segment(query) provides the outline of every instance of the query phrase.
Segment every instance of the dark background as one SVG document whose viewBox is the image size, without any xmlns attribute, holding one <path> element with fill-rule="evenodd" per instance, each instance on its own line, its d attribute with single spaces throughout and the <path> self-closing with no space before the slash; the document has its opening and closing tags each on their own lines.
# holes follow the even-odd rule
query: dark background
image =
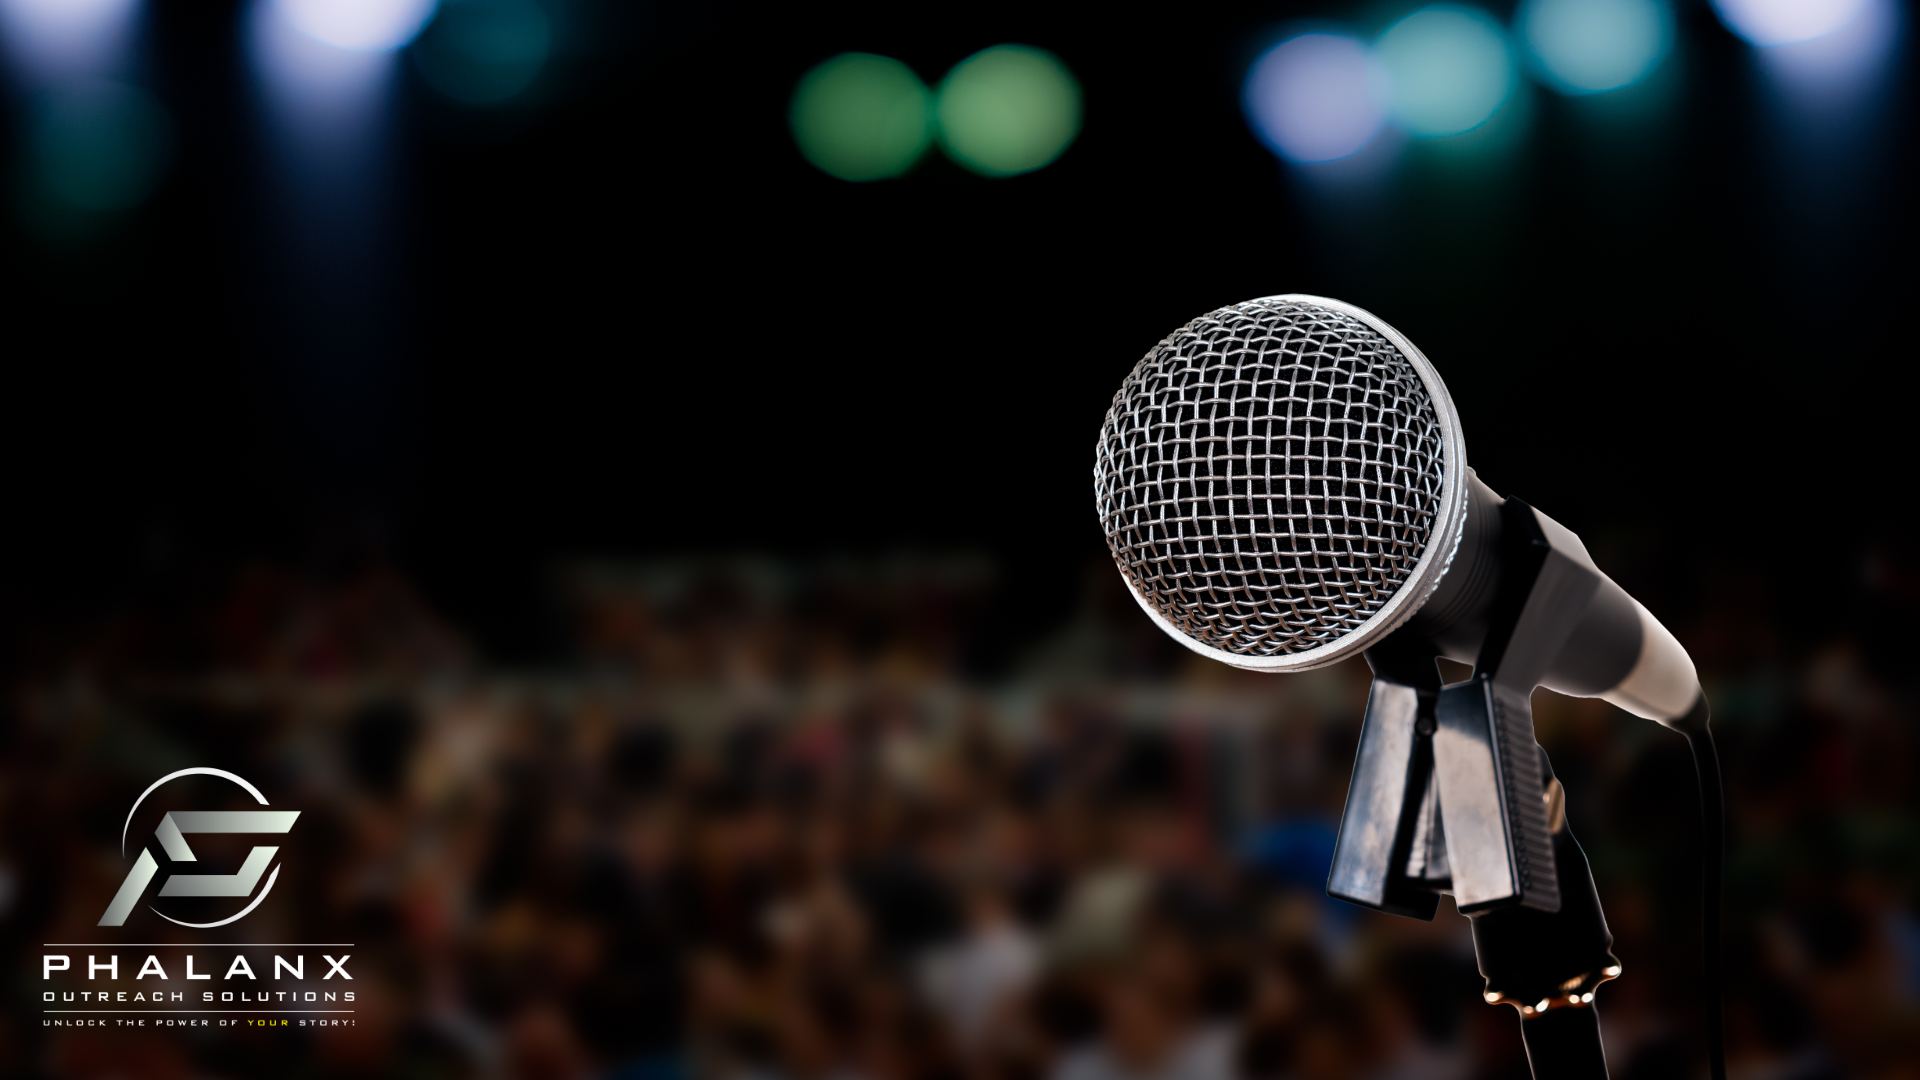
<svg viewBox="0 0 1920 1080">
<path fill-rule="evenodd" d="M 401 72 L 385 305 L 323 359 L 307 359 L 276 299 L 259 148 L 229 5 L 156 4 L 148 64 L 182 131 L 177 165 L 158 197 L 111 234 L 72 251 L 8 234 L 7 576 L 15 613 L 71 612 L 204 574 L 250 556 L 311 557 L 317 544 L 369 545 L 399 560 L 504 656 L 546 655 L 539 572 L 557 555 L 725 550 L 874 551 L 904 546 L 985 549 L 1006 566 L 1003 634 L 1020 637 L 1061 612 L 1074 570 L 1099 548 L 1087 491 L 1091 441 L 1113 387 L 1151 343 L 1202 310 L 1291 290 L 1337 296 L 1382 314 L 1430 354 L 1460 404 L 1472 463 L 1497 490 L 1526 497 L 1607 550 L 1630 587 L 1660 581 L 1684 611 L 1704 604 L 1710 575 L 1739 568 L 1791 593 L 1790 629 L 1854 618 L 1865 558 L 1907 559 L 1905 408 L 1916 378 L 1904 323 L 1912 282 L 1912 120 L 1899 73 L 1851 150 L 1781 135 L 1746 46 L 1687 3 L 1676 57 L 1624 107 L 1530 91 L 1531 131 L 1506 156 L 1465 165 L 1423 145 L 1370 195 L 1322 198 L 1254 142 L 1237 108 L 1243 66 L 1290 18 L 1336 15 L 1368 27 L 1366 11 L 1247 4 L 1124 14 L 977 3 L 954 9 L 582 5 L 563 9 L 573 30 L 535 100 L 478 117 L 441 104 Z M 1043 44 L 1081 76 L 1087 98 L 1084 134 L 1054 167 L 1005 182 L 968 175 L 934 152 L 901 181 L 848 185 L 809 168 L 784 132 L 786 94 L 802 71 L 831 53 L 856 48 L 901 57 L 929 80 L 974 50 L 1006 39 Z"/>
</svg>

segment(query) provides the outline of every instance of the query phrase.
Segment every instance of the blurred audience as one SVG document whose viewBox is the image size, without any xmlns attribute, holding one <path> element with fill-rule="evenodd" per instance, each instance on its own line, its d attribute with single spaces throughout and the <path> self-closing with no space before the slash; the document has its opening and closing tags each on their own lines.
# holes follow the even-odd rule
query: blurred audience
<svg viewBox="0 0 1920 1080">
<path fill-rule="evenodd" d="M 42 940 L 80 940 L 118 877 L 110 818 L 161 771 L 194 763 L 236 767 L 309 815 L 288 888 L 254 918 L 259 934 L 354 934 L 365 1002 L 350 1034 L 254 1040 L 187 1038 L 122 1053 L 10 1012 L 0 1023 L 0 1056 L 52 1077 L 331 1075 L 659 1080 L 1485 1080 L 1527 1076 L 1513 1012 L 1481 1003 L 1467 923 L 1446 902 L 1431 924 L 1377 915 L 1328 900 L 1322 891 L 1369 676 L 1361 663 L 1287 679 L 1251 676 L 1194 660 L 1158 637 L 1101 567 L 1077 617 L 1002 678 L 968 678 L 969 631 L 992 577 L 980 559 L 922 559 L 870 565 L 725 562 L 581 568 L 564 579 L 578 662 L 542 673 L 490 670 L 399 576 L 381 568 L 326 582 L 260 569 L 207 610 L 105 626 L 13 686 L 9 743 L 0 770 L 0 920 L 16 963 Z M 1920 1077 L 1920 814 L 1911 700 L 1842 641 L 1793 666 L 1708 668 L 1730 780 L 1728 1034 L 1734 1080 Z M 1701 1076 L 1693 778 L 1678 737 L 1600 704 L 1541 692 L 1539 732 L 1569 790 L 1571 819 L 1591 857 L 1627 973 L 1598 998 L 1614 1075 L 1629 1080 Z M 1742 631 L 1708 624 L 1696 634 L 1719 641 Z"/>
</svg>

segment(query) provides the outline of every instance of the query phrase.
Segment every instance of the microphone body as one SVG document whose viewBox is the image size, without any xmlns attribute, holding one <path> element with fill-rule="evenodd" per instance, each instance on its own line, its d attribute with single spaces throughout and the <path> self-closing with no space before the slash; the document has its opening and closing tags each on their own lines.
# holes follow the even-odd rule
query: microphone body
<svg viewBox="0 0 1920 1080">
<path fill-rule="evenodd" d="M 1578 536 L 1535 509 L 1532 516 L 1556 563 L 1553 576 L 1566 579 L 1560 590 L 1535 602 L 1554 607 L 1567 632 L 1563 639 L 1557 631 L 1508 651 L 1505 663 L 1537 670 L 1537 684 L 1570 696 L 1602 698 L 1631 713 L 1672 726 L 1691 712 L 1700 693 L 1696 670 L 1686 650 L 1650 612 L 1596 567 Z M 1428 600 L 1401 630 L 1429 641 L 1441 657 L 1476 665 L 1486 640 L 1505 565 L 1503 500 L 1469 471 L 1466 521 L 1453 563 Z"/>
</svg>

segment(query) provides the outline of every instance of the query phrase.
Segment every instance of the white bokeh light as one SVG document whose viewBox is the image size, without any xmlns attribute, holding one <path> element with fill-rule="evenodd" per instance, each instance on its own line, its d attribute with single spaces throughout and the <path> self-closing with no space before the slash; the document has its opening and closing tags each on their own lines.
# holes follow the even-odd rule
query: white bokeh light
<svg viewBox="0 0 1920 1080">
<path fill-rule="evenodd" d="M 1796 101 L 1799 108 L 1834 114 L 1820 124 L 1845 123 L 1887 91 L 1885 81 L 1895 65 L 1904 28 L 1902 12 L 1896 0 L 1863 0 L 1862 10 L 1839 30 L 1814 38 L 1755 49 L 1757 61 L 1771 87 Z"/>
<path fill-rule="evenodd" d="M 99 76 L 117 66 L 129 51 L 140 0 L 0 0 L 0 27 L 13 67 L 30 81 L 48 82 L 77 77 Z"/>
<path fill-rule="evenodd" d="M 283 17 L 281 0 L 257 0 L 249 16 L 248 33 L 252 63 L 283 126 L 290 124 L 315 131 L 343 124 L 352 128 L 367 122 L 369 111 L 381 111 L 377 100 L 385 96 L 396 58 L 392 53 L 348 50 L 328 45 L 301 31 Z"/>
<path fill-rule="evenodd" d="M 1820 38 L 1840 30 L 1852 23 L 1869 6 L 1869 0 L 1712 0 L 1712 5 L 1720 18 L 1731 30 L 1754 45 L 1763 46 L 1783 45 Z"/>
<path fill-rule="evenodd" d="M 1252 127 L 1264 143 L 1286 159 L 1299 163 L 1325 162 L 1351 156 L 1370 144 L 1384 124 L 1387 93 L 1384 74 L 1364 43 L 1342 34 L 1308 33 L 1291 38 L 1263 54 L 1251 67 L 1243 90 L 1243 104 Z"/>
<path fill-rule="evenodd" d="M 275 9 L 287 23 L 315 40 L 340 49 L 357 52 L 388 52 L 404 47 L 414 39 L 432 18 L 437 7 L 437 0 L 273 0 Z"/>
</svg>

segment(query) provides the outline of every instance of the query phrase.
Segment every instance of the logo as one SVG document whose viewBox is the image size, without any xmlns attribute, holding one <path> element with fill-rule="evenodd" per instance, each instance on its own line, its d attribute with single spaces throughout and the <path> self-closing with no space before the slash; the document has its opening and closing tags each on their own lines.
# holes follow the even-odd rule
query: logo
<svg viewBox="0 0 1920 1080">
<path fill-rule="evenodd" d="M 198 811 L 175 810 L 164 815 L 154 833 L 167 858 L 176 864 L 199 861 L 184 837 L 193 834 L 288 834 L 300 813 L 296 811 L 254 810 L 230 811 Z M 158 892 L 159 897 L 250 897 L 279 849 L 274 846 L 254 846 L 236 874 L 170 874 Z M 151 851 L 143 845 L 140 855 L 99 922 L 98 926 L 122 926 L 160 868 Z M 264 807 L 269 801 L 255 786 L 239 776 L 217 768 L 197 767 L 175 771 L 153 783 L 136 801 L 123 826 L 122 853 L 124 858 L 128 829 L 141 804 L 161 786 L 180 777 L 199 775 L 215 776 L 236 783 Z M 231 924 L 255 910 L 271 891 L 280 870 L 276 865 L 256 897 L 235 915 L 212 922 L 196 923 L 174 918 L 149 905 L 149 910 L 178 925 L 203 929 Z"/>
</svg>

